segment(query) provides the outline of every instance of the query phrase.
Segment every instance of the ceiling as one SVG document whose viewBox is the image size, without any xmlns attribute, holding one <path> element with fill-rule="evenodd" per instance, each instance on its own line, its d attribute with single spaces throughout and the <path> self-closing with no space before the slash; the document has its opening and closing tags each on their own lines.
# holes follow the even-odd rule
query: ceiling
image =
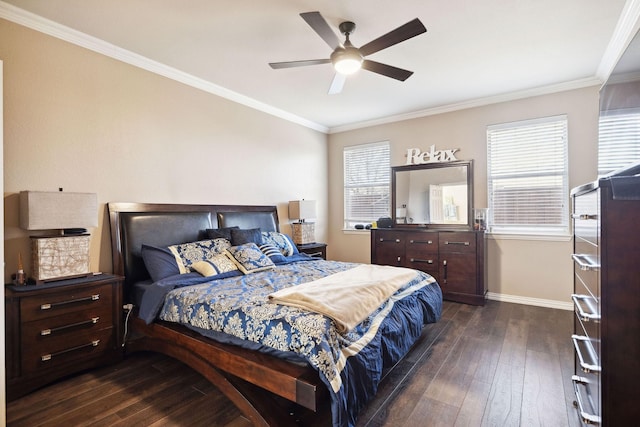
<svg viewBox="0 0 640 427">
<path fill-rule="evenodd" d="M 76 40 L 86 34 L 106 43 L 94 50 L 119 52 L 123 49 L 160 67 L 167 76 L 175 75 L 204 89 L 320 130 L 330 132 L 487 102 L 515 93 L 526 94 L 596 84 L 604 70 L 602 63 L 619 26 L 619 20 L 625 10 L 625 0 L 405 0 L 397 3 L 384 0 L 315 1 L 265 0 L 224 1 L 220 0 L 51 0 L 4 0 L 0 5 L 31 22 L 40 17 L 48 18 L 33 26 L 55 27 L 54 36 L 71 28 Z M 334 74 L 330 64 L 275 70 L 268 67 L 269 62 L 327 58 L 332 50 L 298 14 L 318 10 L 343 41 L 336 27 L 344 20 L 354 21 L 357 27 L 350 39 L 355 46 L 360 46 L 417 17 L 428 28 L 426 33 L 371 55 L 369 59 L 414 71 L 409 79 L 402 82 L 363 70 L 347 78 L 343 91 L 335 96 L 326 94 Z"/>
</svg>

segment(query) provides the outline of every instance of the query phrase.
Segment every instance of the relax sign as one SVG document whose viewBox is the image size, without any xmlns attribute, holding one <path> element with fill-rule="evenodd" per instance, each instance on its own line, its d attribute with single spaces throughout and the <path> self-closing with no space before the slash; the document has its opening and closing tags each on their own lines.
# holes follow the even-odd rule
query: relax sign
<svg viewBox="0 0 640 427">
<path fill-rule="evenodd" d="M 458 160 L 453 154 L 460 149 L 436 150 L 435 145 L 431 145 L 429 152 L 422 152 L 417 148 L 412 148 L 407 151 L 407 165 L 416 164 L 420 164 L 442 162 L 449 162 Z"/>
</svg>

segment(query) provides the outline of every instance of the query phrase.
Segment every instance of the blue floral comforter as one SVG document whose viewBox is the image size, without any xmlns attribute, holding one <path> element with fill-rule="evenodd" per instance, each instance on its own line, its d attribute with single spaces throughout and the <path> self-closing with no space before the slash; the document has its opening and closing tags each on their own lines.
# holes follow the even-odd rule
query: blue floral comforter
<svg viewBox="0 0 640 427">
<path fill-rule="evenodd" d="M 440 320 L 442 305 L 442 295 L 439 286 L 430 275 L 420 272 L 358 326 L 341 336 L 330 319 L 319 314 L 269 302 L 268 295 L 274 291 L 314 280 L 355 267 L 356 264 L 324 260 L 308 261 L 278 265 L 274 270 L 216 280 L 189 286 L 165 283 L 167 291 L 158 319 L 184 324 L 208 336 L 216 338 L 222 333 L 286 354 L 294 353 L 315 368 L 330 391 L 333 426 L 353 426 L 360 409 L 375 395 L 384 370 L 394 365 L 410 348 L 421 333 L 422 325 Z"/>
</svg>

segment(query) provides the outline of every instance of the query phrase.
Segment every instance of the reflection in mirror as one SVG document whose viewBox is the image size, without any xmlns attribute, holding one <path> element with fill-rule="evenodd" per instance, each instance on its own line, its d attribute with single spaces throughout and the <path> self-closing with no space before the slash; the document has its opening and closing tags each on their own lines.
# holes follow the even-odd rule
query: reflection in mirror
<svg viewBox="0 0 640 427">
<path fill-rule="evenodd" d="M 412 166 L 402 166 L 392 168 L 392 198 L 394 218 L 397 225 L 434 225 L 471 227 L 472 175 L 471 162 L 464 162 L 437 163 Z"/>
</svg>

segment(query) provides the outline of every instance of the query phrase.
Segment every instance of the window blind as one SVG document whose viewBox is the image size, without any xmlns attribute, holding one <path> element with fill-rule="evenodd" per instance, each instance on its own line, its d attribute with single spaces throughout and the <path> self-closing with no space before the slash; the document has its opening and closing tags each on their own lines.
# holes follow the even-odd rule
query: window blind
<svg viewBox="0 0 640 427">
<path fill-rule="evenodd" d="M 627 110 L 608 111 L 605 115 L 601 115 L 599 119 L 598 167 L 598 174 L 601 176 L 630 164 L 640 162 L 640 109 L 625 109 Z"/>
<path fill-rule="evenodd" d="M 366 144 L 344 148 L 344 225 L 346 229 L 351 229 L 357 224 L 368 224 L 382 217 L 390 217 L 390 146 L 389 142 Z"/>
<path fill-rule="evenodd" d="M 531 234 L 565 234 L 569 233 L 568 187 L 567 119 L 565 115 L 490 126 L 487 129 L 488 165 L 489 224 L 492 232 L 522 233 Z"/>
</svg>

